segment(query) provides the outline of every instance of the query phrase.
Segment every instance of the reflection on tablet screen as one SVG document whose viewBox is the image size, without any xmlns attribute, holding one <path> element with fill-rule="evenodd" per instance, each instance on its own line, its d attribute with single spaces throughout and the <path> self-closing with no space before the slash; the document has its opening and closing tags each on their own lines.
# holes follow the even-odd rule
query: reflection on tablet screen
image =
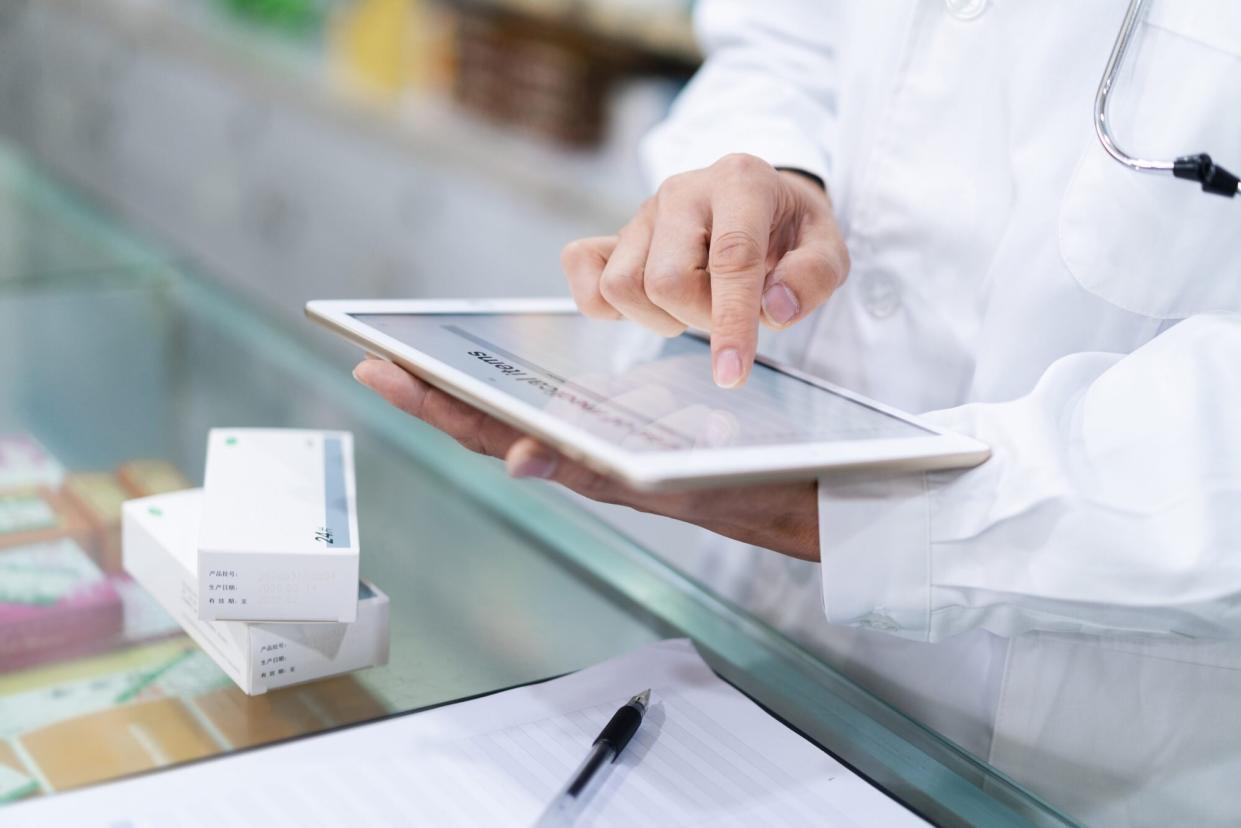
<svg viewBox="0 0 1241 828">
<path fill-rule="evenodd" d="M 709 344 L 688 334 L 668 340 L 624 323 L 604 323 L 569 314 L 352 314 L 354 318 L 442 362 L 591 433 L 635 451 L 669 451 L 708 447 L 741 447 L 811 442 L 927 436 L 931 432 L 762 364 L 756 364 L 745 387 L 725 391 L 712 383 Z"/>
</svg>

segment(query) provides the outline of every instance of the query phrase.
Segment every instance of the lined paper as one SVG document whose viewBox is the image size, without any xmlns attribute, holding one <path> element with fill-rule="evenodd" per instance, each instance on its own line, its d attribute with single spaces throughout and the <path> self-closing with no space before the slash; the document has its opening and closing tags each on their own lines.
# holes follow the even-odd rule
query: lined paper
<svg viewBox="0 0 1241 828">
<path fill-rule="evenodd" d="M 107 828 L 194 828 L 427 825 L 526 825 L 532 823 L 567 780 L 608 718 L 635 693 L 652 688 L 652 704 L 637 734 L 579 817 L 583 826 L 681 825 L 824 825 L 851 828 L 874 825 L 924 825 L 922 821 L 772 717 L 713 674 L 687 640 L 665 641 L 557 680 L 458 704 L 74 793 L 61 794 L 3 810 L 6 826 L 69 824 Z"/>
</svg>

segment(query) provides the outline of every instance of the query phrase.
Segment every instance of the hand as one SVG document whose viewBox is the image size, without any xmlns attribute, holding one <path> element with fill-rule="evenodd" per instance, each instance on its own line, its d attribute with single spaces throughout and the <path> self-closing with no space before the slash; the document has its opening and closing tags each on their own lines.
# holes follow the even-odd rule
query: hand
<svg viewBox="0 0 1241 828">
<path fill-rule="evenodd" d="M 819 560 L 816 483 L 812 482 L 658 494 L 636 492 L 565 457 L 498 420 L 426 384 L 392 363 L 372 358 L 356 366 L 353 376 L 397 407 L 448 434 L 471 451 L 502 459 L 513 477 L 547 478 L 593 500 L 623 505 L 693 523 L 719 534 L 807 560 Z"/>
<path fill-rule="evenodd" d="M 670 177 L 617 236 L 583 239 L 567 245 L 561 259 L 575 301 L 585 315 L 601 319 L 629 319 L 666 336 L 675 336 L 690 326 L 711 332 L 713 380 L 726 389 L 744 384 L 754 361 L 759 320 L 777 329 L 796 323 L 824 302 L 845 279 L 850 262 L 825 191 L 807 176 L 787 171 L 781 172 L 752 155 L 729 155 L 708 168 Z"/>
</svg>

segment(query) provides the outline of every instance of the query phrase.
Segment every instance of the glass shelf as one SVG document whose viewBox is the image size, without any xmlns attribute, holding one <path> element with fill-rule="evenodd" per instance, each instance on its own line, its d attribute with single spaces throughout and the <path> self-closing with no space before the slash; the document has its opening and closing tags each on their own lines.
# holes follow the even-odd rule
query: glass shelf
<svg viewBox="0 0 1241 828">
<path fill-rule="evenodd" d="M 110 471 L 137 457 L 166 460 L 191 482 L 200 481 L 207 428 L 218 425 L 341 428 L 355 434 L 364 574 L 391 596 L 391 657 L 386 667 L 248 698 L 236 690 L 208 660 L 129 590 L 125 612 L 147 620 L 97 645 L 95 652 L 0 674 L 0 761 L 36 778 L 45 793 L 143 770 L 160 763 L 134 756 L 124 743 L 127 724 L 139 717 L 158 736 L 167 729 L 166 762 L 211 755 L 395 712 L 412 710 L 565 673 L 660 638 L 688 635 L 715 670 L 776 715 L 937 824 L 1066 825 L 1067 821 L 996 772 L 866 692 L 782 635 L 714 595 L 544 484 L 509 481 L 499 464 L 469 455 L 449 440 L 392 409 L 354 383 L 316 326 L 284 328 L 158 252 L 142 246 L 10 156 L 0 155 L 0 272 L 0 431 L 33 435 L 70 471 Z M 90 738 L 95 746 L 74 763 L 55 751 L 57 746 Z"/>
</svg>

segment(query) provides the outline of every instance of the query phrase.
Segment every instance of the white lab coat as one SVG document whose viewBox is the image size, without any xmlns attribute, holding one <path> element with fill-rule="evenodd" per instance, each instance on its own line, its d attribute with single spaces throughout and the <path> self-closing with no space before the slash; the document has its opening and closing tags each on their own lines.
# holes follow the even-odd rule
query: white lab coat
<svg viewBox="0 0 1241 828">
<path fill-rule="evenodd" d="M 712 558 L 713 581 L 817 647 L 863 681 L 1085 822 L 1100 825 L 1241 825 L 1241 200 L 1206 195 L 1188 182 L 1130 172 L 1105 155 L 1092 130 L 1093 95 L 1124 13 L 1124 0 L 896 0 L 847 3 L 821 0 L 698 0 L 697 26 L 709 60 L 643 149 L 655 182 L 737 151 L 819 174 L 827 181 L 854 261 L 850 280 L 813 319 L 764 340 L 763 348 L 841 384 L 986 441 L 995 455 L 974 471 L 821 481 L 821 569 L 758 552 Z M 1241 2 L 1155 0 L 1118 82 L 1111 113 L 1119 143 L 1135 154 L 1161 159 L 1207 150 L 1226 168 L 1241 168 Z"/>
</svg>

